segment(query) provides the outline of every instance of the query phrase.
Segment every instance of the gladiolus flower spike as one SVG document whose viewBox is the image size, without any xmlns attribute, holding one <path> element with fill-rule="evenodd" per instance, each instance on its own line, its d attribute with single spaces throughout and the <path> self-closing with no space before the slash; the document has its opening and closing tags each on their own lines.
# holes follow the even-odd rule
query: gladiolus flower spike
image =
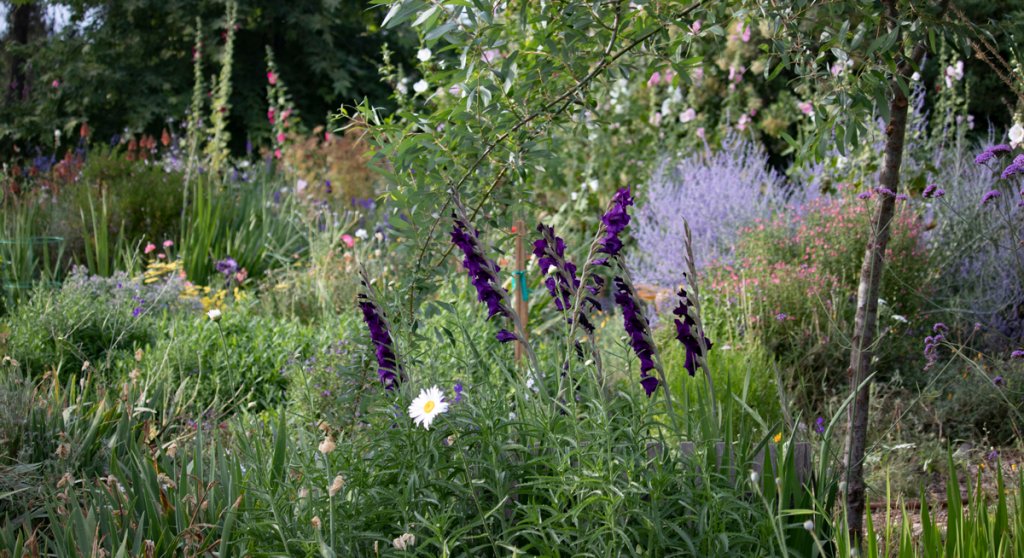
<svg viewBox="0 0 1024 558">
<path fill-rule="evenodd" d="M 673 310 L 673 314 L 678 317 L 674 319 L 677 333 L 676 338 L 684 345 L 686 353 L 684 365 L 691 377 L 695 375 L 696 369 L 699 364 L 698 359 L 704 356 L 704 350 L 710 350 L 712 344 L 707 338 L 703 336 L 703 347 L 697 335 L 703 335 L 698 330 L 696 322 L 691 313 L 696 311 L 694 306 L 689 300 L 684 287 L 677 292 L 680 299 L 677 307 Z"/>
<path fill-rule="evenodd" d="M 572 310 L 573 302 L 581 285 L 581 280 L 577 277 L 575 264 L 565 258 L 565 241 L 556 235 L 553 227 L 539 224 L 537 228 L 542 237 L 534 241 L 533 253 L 538 259 L 538 263 L 542 273 L 546 273 L 545 284 L 555 303 L 557 309 L 564 312 Z M 591 275 L 595 284 L 586 287 L 591 296 L 586 296 L 584 302 L 593 310 L 600 310 L 602 305 L 591 295 L 596 295 L 603 281 L 599 276 Z M 589 333 L 593 333 L 594 327 L 585 314 L 580 313 L 579 324 Z"/>
<path fill-rule="evenodd" d="M 507 292 L 498 284 L 498 275 L 500 268 L 496 263 L 485 256 L 479 238 L 479 232 L 469 226 L 463 218 L 453 212 L 453 228 L 451 232 L 451 240 L 464 254 L 463 264 L 470 277 L 471 282 L 476 289 L 479 301 L 485 303 L 488 309 L 488 320 L 497 315 L 512 319 L 512 312 L 507 303 Z M 497 339 L 503 343 L 516 339 L 515 334 L 503 328 L 496 335 Z"/>
<path fill-rule="evenodd" d="M 376 348 L 375 352 L 378 365 L 378 377 L 387 390 L 393 390 L 398 383 L 405 380 L 398 363 L 393 341 L 388 325 L 380 308 L 364 291 L 358 294 L 357 300 L 372 340 Z M 368 290 L 369 288 L 364 280 L 363 285 Z"/>
</svg>

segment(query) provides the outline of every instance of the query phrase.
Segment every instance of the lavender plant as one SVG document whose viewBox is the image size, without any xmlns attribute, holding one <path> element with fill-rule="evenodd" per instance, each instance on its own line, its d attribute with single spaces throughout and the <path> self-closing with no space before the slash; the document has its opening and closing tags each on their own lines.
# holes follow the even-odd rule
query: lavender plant
<svg viewBox="0 0 1024 558">
<path fill-rule="evenodd" d="M 767 166 L 767 156 L 762 146 L 734 133 L 722 141 L 721 149 L 713 150 L 705 144 L 705 150 L 673 162 L 666 158 L 655 172 L 646 190 L 646 202 L 638 210 L 634 234 L 639 248 L 628 259 L 639 281 L 671 289 L 677 286 L 681 270 L 687 269 L 682 242 L 685 222 L 690 224 L 698 257 L 697 268 L 711 261 L 731 261 L 738 229 L 758 218 L 766 218 L 786 203 L 790 191 L 783 176 Z"/>
</svg>

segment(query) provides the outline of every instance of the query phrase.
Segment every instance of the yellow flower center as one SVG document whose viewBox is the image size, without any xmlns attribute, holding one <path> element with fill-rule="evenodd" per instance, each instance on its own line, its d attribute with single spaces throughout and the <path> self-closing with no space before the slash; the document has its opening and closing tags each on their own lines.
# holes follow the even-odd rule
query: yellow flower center
<svg viewBox="0 0 1024 558">
<path fill-rule="evenodd" d="M 425 403 L 424 407 L 424 411 L 425 413 L 429 413 L 435 408 L 436 404 L 433 400 L 429 400 Z"/>
</svg>

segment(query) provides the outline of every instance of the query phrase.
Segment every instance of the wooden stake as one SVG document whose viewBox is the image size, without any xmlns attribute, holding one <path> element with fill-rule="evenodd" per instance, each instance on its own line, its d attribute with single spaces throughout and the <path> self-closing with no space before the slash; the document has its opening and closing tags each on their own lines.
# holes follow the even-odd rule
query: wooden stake
<svg viewBox="0 0 1024 558">
<path fill-rule="evenodd" d="M 518 365 L 522 360 L 524 352 L 523 342 L 527 341 L 529 333 L 528 324 L 528 297 L 525 291 L 526 281 L 526 275 L 527 255 L 525 247 L 525 223 L 521 220 L 517 220 L 514 225 L 515 241 L 515 265 L 513 273 L 513 279 L 515 311 L 519 316 L 522 323 L 523 336 L 527 338 L 516 342 L 515 351 L 515 361 Z"/>
</svg>

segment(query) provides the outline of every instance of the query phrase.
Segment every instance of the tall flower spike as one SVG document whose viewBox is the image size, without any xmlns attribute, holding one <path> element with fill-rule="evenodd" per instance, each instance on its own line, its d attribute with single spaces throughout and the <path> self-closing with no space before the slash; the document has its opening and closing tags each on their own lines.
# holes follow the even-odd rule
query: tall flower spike
<svg viewBox="0 0 1024 558">
<path fill-rule="evenodd" d="M 619 190 L 614 196 L 609 210 L 601 217 L 605 230 L 605 235 L 601 240 L 601 252 L 607 254 L 609 258 L 614 257 L 621 251 L 623 244 L 619 235 L 629 223 L 631 218 L 626 208 L 634 204 L 628 187 Z"/>
<path fill-rule="evenodd" d="M 614 282 L 615 290 L 614 297 L 615 301 L 622 311 L 625 331 L 629 337 L 630 344 L 640 361 L 641 375 L 641 383 L 648 397 L 652 396 L 659 384 L 658 378 L 648 372 L 655 369 L 655 347 L 650 331 L 649 323 L 644 313 L 642 304 L 632 286 L 623 277 L 615 277 Z"/>
<path fill-rule="evenodd" d="M 684 365 L 691 377 L 695 375 L 696 369 L 699 365 L 699 358 L 704 357 L 704 349 L 710 350 L 712 344 L 707 338 L 703 336 L 703 347 L 697 335 L 702 335 L 698 328 L 695 320 L 691 314 L 697 310 L 689 300 L 685 288 L 680 287 L 678 294 L 680 299 L 677 307 L 673 310 L 673 314 L 678 317 L 674 319 L 677 333 L 676 338 L 684 345 L 686 353 Z"/>
<path fill-rule="evenodd" d="M 534 241 L 533 253 L 538 259 L 538 263 L 542 273 L 546 273 L 545 284 L 555 303 L 557 309 L 564 312 L 571 310 L 578 290 L 581 286 L 581 282 L 576 273 L 577 267 L 565 258 L 565 241 L 556 235 L 553 227 L 539 224 L 537 228 L 542 237 Z M 584 312 L 579 314 L 579 324 L 589 333 L 593 333 L 594 327 Z M 595 295 L 599 291 L 600 277 L 591 275 L 595 283 L 586 287 L 590 295 Z M 584 301 L 592 309 L 600 310 L 602 305 L 592 296 L 584 296 Z M 566 318 L 571 322 L 572 318 Z"/>
<path fill-rule="evenodd" d="M 464 253 L 463 265 L 469 274 L 471 282 L 476 289 L 479 301 L 485 303 L 488 309 L 488 320 L 497 315 L 512 319 L 512 313 L 507 303 L 507 292 L 498 284 L 498 274 L 500 269 L 496 263 L 485 256 L 479 238 L 479 233 L 468 225 L 465 220 L 457 214 L 453 213 L 454 224 L 451 233 L 452 242 Z M 497 340 L 503 343 L 517 339 L 516 335 L 508 330 L 502 329 L 496 334 Z"/>
<path fill-rule="evenodd" d="M 378 375 L 381 382 L 387 390 L 393 390 L 404 377 L 398 364 L 392 337 L 382 311 L 366 292 L 360 292 L 357 298 L 359 307 L 362 311 L 364 320 L 370 332 L 371 339 L 376 347 L 375 353 L 378 364 Z M 368 291 L 370 289 L 364 280 L 363 285 Z"/>
</svg>

